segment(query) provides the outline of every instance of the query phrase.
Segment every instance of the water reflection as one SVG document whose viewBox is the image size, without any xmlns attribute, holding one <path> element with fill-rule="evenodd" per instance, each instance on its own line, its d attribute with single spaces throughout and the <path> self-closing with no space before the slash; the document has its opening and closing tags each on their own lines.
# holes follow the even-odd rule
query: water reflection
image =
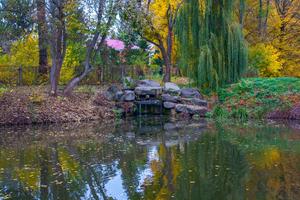
<svg viewBox="0 0 300 200">
<path fill-rule="evenodd" d="M 0 130 L 0 199 L 129 199 L 176 199 L 180 200 L 193 199 L 299 199 L 300 193 L 300 136 L 297 131 L 283 126 L 277 127 L 249 125 L 248 126 L 188 121 L 175 121 L 158 117 L 154 118 L 142 118 L 123 121 L 113 124 L 101 125 L 94 123 L 90 124 L 37 127 L 8 128 Z"/>
</svg>

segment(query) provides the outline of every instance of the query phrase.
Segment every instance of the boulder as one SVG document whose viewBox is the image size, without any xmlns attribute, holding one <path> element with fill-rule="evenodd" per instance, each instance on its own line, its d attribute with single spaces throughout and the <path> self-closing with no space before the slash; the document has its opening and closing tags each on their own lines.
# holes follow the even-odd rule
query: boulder
<svg viewBox="0 0 300 200">
<path fill-rule="evenodd" d="M 117 101 L 123 101 L 123 97 L 124 93 L 125 92 L 120 91 L 116 92 L 114 100 Z"/>
<path fill-rule="evenodd" d="M 208 105 L 207 101 L 202 99 L 196 98 L 189 98 L 191 99 L 187 98 L 183 98 L 181 99 L 182 103 L 192 105 L 202 106 L 207 107 Z"/>
<path fill-rule="evenodd" d="M 151 80 L 140 80 L 138 81 L 137 82 L 137 87 L 160 87 L 160 84 L 158 82 Z"/>
<path fill-rule="evenodd" d="M 123 98 L 124 101 L 134 101 L 135 99 L 135 95 L 134 91 L 129 90 L 125 90 L 122 98 Z"/>
<path fill-rule="evenodd" d="M 200 116 L 200 117 L 204 117 L 207 112 L 208 111 L 206 107 L 200 106 L 191 105 L 181 104 L 177 104 L 175 107 L 176 112 L 181 113 L 187 113 L 191 115 L 195 115 L 196 114 Z"/>
<path fill-rule="evenodd" d="M 180 88 L 177 84 L 170 82 L 166 82 L 164 86 L 164 91 L 169 92 L 180 93 Z"/>
<path fill-rule="evenodd" d="M 116 96 L 118 92 L 122 92 L 121 91 L 117 86 L 113 85 L 111 86 L 110 86 L 104 94 L 104 96 L 107 100 L 111 101 L 116 100 Z"/>
<path fill-rule="evenodd" d="M 169 94 L 162 94 L 162 100 L 165 102 L 169 102 L 178 103 L 180 100 L 181 99 L 177 96 L 173 96 Z"/>
<path fill-rule="evenodd" d="M 162 87 L 136 87 L 134 93 L 135 91 L 135 94 L 139 96 L 143 95 L 147 95 L 156 96 L 162 94 Z"/>
<path fill-rule="evenodd" d="M 183 88 L 185 89 L 181 89 L 181 97 L 186 98 L 197 98 L 202 99 L 202 95 L 200 93 L 198 89 L 190 88 Z"/>
<path fill-rule="evenodd" d="M 175 108 L 176 104 L 172 102 L 164 102 L 163 104 L 164 108 L 168 109 L 172 109 Z"/>
</svg>

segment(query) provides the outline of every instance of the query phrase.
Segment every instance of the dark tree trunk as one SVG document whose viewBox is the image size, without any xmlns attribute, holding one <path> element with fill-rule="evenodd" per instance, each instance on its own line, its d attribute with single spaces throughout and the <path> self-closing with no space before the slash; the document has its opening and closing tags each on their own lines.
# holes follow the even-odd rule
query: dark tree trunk
<svg viewBox="0 0 300 200">
<path fill-rule="evenodd" d="M 59 83 L 61 69 L 65 55 L 66 49 L 66 31 L 64 15 L 63 10 L 65 1 L 61 0 L 53 0 L 53 2 L 50 6 L 52 17 L 53 17 L 51 27 L 51 47 L 52 65 L 50 73 L 50 87 L 51 85 L 50 95 L 55 96 L 57 96 L 58 83 Z"/>
<path fill-rule="evenodd" d="M 169 55 L 170 57 L 169 51 L 165 49 L 165 48 L 162 42 L 160 42 L 159 48 L 162 54 L 163 59 L 165 66 L 165 71 L 163 79 L 164 82 L 170 82 L 171 78 L 171 61 Z"/>
<path fill-rule="evenodd" d="M 262 36 L 265 37 L 266 37 L 267 33 L 267 26 L 269 14 L 270 7 L 269 9 L 270 5 L 270 0 L 267 0 L 266 5 L 266 13 L 264 17 L 264 21 L 262 25 Z"/>
<path fill-rule="evenodd" d="M 263 16 L 263 1 L 261 0 L 259 0 L 259 4 L 258 17 L 258 28 L 257 26 L 259 36 L 261 37 L 262 35 L 262 26 L 263 20 L 262 22 L 263 18 L 262 20 Z"/>
<path fill-rule="evenodd" d="M 163 55 L 165 62 L 166 69 L 163 81 L 165 82 L 169 82 L 171 81 L 172 61 L 173 36 L 173 24 L 175 23 L 175 19 L 172 12 L 171 7 L 171 5 L 170 4 L 167 11 L 168 21 L 168 27 L 167 44 L 167 50 L 166 55 Z M 176 17 L 176 14 L 175 15 Z"/>
<path fill-rule="evenodd" d="M 48 70 L 48 64 L 47 45 L 47 29 L 46 24 L 45 5 L 45 0 L 38 0 L 36 1 L 37 11 L 37 17 L 38 31 L 38 35 L 39 55 L 39 68 L 38 70 L 40 74 L 47 74 Z"/>
</svg>

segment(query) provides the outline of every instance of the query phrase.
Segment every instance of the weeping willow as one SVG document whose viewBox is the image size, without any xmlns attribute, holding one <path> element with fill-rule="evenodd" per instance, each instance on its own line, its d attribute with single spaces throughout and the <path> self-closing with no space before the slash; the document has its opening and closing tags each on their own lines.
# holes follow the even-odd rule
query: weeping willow
<svg viewBox="0 0 300 200">
<path fill-rule="evenodd" d="M 247 65 L 247 46 L 242 33 L 240 24 L 234 19 L 233 12 L 237 0 L 185 0 L 185 2 L 179 13 L 176 25 L 176 34 L 179 46 L 179 61 L 184 73 L 194 80 L 197 86 L 216 90 L 217 88 L 226 84 L 238 81 Z M 244 0 L 240 0 L 241 4 Z"/>
</svg>

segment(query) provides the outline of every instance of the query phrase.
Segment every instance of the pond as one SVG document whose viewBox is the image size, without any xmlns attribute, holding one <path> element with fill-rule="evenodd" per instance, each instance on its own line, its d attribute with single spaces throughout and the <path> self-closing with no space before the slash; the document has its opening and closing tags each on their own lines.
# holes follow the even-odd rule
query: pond
<svg viewBox="0 0 300 200">
<path fill-rule="evenodd" d="M 143 117 L 103 124 L 93 123 L 3 128 L 0 131 L 0 199 L 115 199 L 119 200 L 128 199 L 160 199 L 196 200 L 203 199 L 207 200 L 240 199 L 300 199 L 300 134 L 298 129 L 284 125 L 257 123 L 251 123 L 244 125 L 240 123 L 195 121 L 191 120 L 179 121 L 172 119 L 160 117 Z"/>
</svg>

